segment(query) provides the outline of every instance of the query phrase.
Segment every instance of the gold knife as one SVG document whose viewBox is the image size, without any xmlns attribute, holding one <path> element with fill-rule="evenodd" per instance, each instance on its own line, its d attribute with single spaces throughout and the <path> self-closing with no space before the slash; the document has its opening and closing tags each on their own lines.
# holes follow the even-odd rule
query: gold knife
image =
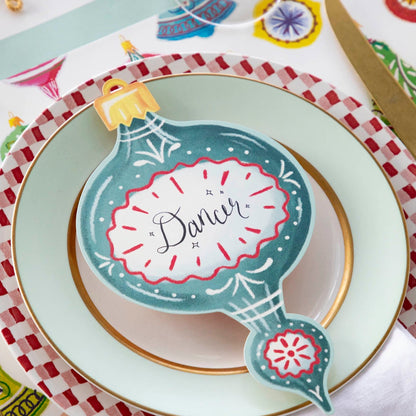
<svg viewBox="0 0 416 416">
<path fill-rule="evenodd" d="M 394 128 L 397 135 L 416 159 L 416 105 L 397 82 L 393 76 L 372 48 L 367 39 L 359 29 L 342 4 L 340 0 L 324 0 L 329 20 L 338 40 L 347 56 L 376 103 Z"/>
</svg>

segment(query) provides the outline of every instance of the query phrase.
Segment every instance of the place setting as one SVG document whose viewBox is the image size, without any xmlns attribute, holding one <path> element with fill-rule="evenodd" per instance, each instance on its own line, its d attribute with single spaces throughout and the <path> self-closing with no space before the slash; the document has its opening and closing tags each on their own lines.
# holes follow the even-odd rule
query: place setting
<svg viewBox="0 0 416 416">
<path fill-rule="evenodd" d="M 391 180 L 392 169 L 405 173 L 413 159 L 409 151 L 375 112 L 317 76 L 274 61 L 230 52 L 180 52 L 142 57 L 91 78 L 61 96 L 37 117 L 14 143 L 3 162 L 0 180 L 2 226 L 0 230 L 3 276 L 0 309 L 6 342 L 27 374 L 42 391 L 68 414 L 106 413 L 172 415 L 282 415 L 296 412 L 337 413 L 336 398 L 346 386 L 357 382 L 371 361 L 378 357 L 400 315 L 409 284 L 413 205 L 402 196 L 402 184 Z M 269 14 L 248 23 L 241 8 L 228 23 L 244 27 L 266 21 L 277 6 L 270 4 Z M 195 17 L 187 1 L 169 13 Z M 158 22 L 169 22 L 168 16 L 160 14 Z M 31 340 L 21 355 L 23 340 Z"/>
</svg>

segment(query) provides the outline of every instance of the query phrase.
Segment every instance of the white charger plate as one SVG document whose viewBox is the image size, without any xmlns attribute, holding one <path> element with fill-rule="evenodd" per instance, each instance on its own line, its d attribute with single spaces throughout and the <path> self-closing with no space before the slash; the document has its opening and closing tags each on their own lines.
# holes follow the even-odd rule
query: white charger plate
<svg viewBox="0 0 416 416">
<path fill-rule="evenodd" d="M 382 171 L 358 140 L 336 121 L 313 105 L 286 92 L 266 85 L 239 80 L 238 88 L 227 89 L 225 85 L 230 85 L 230 77 L 219 86 L 206 85 L 199 92 L 214 100 L 215 106 L 201 108 L 201 102 L 192 88 L 179 89 L 185 115 L 189 116 L 194 110 L 203 111 L 204 117 L 220 119 L 225 116 L 221 109 L 227 108 L 227 120 L 245 124 L 278 138 L 308 159 L 322 173 L 336 191 L 347 213 L 355 244 L 355 263 L 351 289 L 339 313 L 328 330 L 335 344 L 335 362 L 328 382 L 334 389 L 358 372 L 375 353 L 385 339 L 398 313 L 407 279 L 407 240 L 399 205 Z M 287 412 L 302 401 L 298 397 L 264 388 L 256 383 L 246 374 L 213 377 L 174 371 L 139 358 L 126 348 L 112 352 L 117 342 L 108 335 L 87 312 L 84 304 L 75 298 L 77 293 L 68 272 L 69 268 L 63 265 L 58 274 L 60 278 L 49 282 L 48 291 L 64 283 L 66 296 L 63 302 L 56 306 L 62 313 L 55 321 L 76 326 L 66 328 L 57 347 L 68 358 L 86 375 L 94 375 L 96 382 L 119 397 L 161 413 L 192 414 L 207 414 L 213 411 L 217 414 L 275 414 Z M 20 198 L 20 206 L 16 218 L 15 241 L 17 261 L 22 279 L 22 289 L 38 299 L 46 294 L 34 286 L 44 279 L 34 279 L 29 264 L 46 254 L 34 236 L 30 243 L 24 234 L 42 223 L 30 213 L 23 214 L 24 198 L 34 198 L 27 206 L 32 210 L 40 196 L 25 191 Z M 67 146 L 60 149 L 60 155 L 76 170 L 82 163 L 83 157 L 86 165 L 94 163 L 90 156 L 98 150 L 92 149 L 88 155 L 80 152 L 80 148 L 88 145 L 88 140 L 80 140 L 77 145 L 73 138 L 67 138 Z M 39 277 L 44 272 L 54 272 L 55 255 L 66 249 L 66 241 L 60 241 L 47 255 L 50 262 L 42 262 Z M 39 323 L 50 311 L 51 301 L 47 309 L 39 303 L 34 309 L 30 295 L 27 299 Z M 69 193 L 48 171 L 46 186 L 58 185 L 58 199 Z M 174 118 L 175 106 L 168 105 L 177 103 L 178 95 L 163 97 L 163 108 L 170 109 Z M 63 224 L 52 216 L 46 220 L 48 226 L 62 228 Z M 33 189 L 29 182 L 42 156 L 40 156 L 26 183 L 25 189 Z M 220 106 L 215 88 L 219 88 L 224 93 Z M 20 215 L 30 217 L 30 225 L 20 222 Z M 82 328 L 76 324 L 78 313 L 82 313 Z M 43 325 L 44 334 L 48 336 L 52 333 Z M 262 66 L 262 62 L 251 60 L 251 64 Z M 54 171 L 63 170 L 58 161 Z M 116 70 L 112 75 L 122 75 L 123 70 Z M 237 111 L 244 100 L 243 112 Z M 380 231 L 389 238 L 380 238 Z M 72 350 L 70 358 L 66 353 L 68 349 Z M 70 329 L 75 329 L 76 339 Z M 181 386 L 179 391 L 171 386 Z M 207 77 L 213 79 L 224 79 L 220 77 Z M 207 60 L 216 58 L 206 55 Z M 161 65 L 156 59 L 154 66 Z M 216 397 L 213 404 L 210 397 Z"/>
<path fill-rule="evenodd" d="M 74 285 L 68 265 L 67 246 L 67 228 L 72 206 L 86 178 L 109 149 L 104 144 L 115 136 L 105 132 L 95 116 L 85 112 L 95 132 L 87 128 L 82 116 L 73 119 L 71 124 L 80 123 L 75 135 L 73 129 L 62 129 L 48 144 L 32 166 L 24 184 L 16 209 L 14 242 L 15 262 L 19 272 L 22 291 L 35 318 L 58 351 L 91 380 L 130 402 L 166 413 L 191 414 L 197 405 L 199 414 L 211 413 L 228 415 L 240 405 L 240 415 L 268 414 L 302 403 L 298 397 L 261 386 L 245 374 L 217 377 L 173 371 L 134 354 L 103 331 L 83 303 Z M 399 206 L 389 184 L 381 170 L 369 153 L 345 128 L 312 105 L 284 91 L 244 79 L 219 76 L 188 75 L 151 81 L 148 86 L 160 104 L 163 116 L 174 119 L 220 119 L 248 125 L 277 138 L 309 160 L 333 186 L 346 210 L 353 231 L 355 265 L 350 293 L 329 331 L 334 344 L 335 356 L 329 382 L 331 388 L 353 373 L 357 357 L 365 358 L 374 334 L 384 335 L 381 306 L 390 303 L 394 312 L 402 294 L 407 268 L 406 234 Z M 386 290 L 390 299 L 379 302 Z M 400 276 L 402 285 L 395 285 L 396 276 Z M 376 288 L 371 286 L 371 276 L 375 277 Z M 380 230 L 387 234 L 389 238 L 380 238 Z M 377 215 L 368 207 L 377 207 Z M 44 293 L 49 293 L 49 301 L 45 301 Z M 279 117 L 275 108 L 282 110 Z M 223 94 L 219 100 L 217 90 Z"/>
</svg>

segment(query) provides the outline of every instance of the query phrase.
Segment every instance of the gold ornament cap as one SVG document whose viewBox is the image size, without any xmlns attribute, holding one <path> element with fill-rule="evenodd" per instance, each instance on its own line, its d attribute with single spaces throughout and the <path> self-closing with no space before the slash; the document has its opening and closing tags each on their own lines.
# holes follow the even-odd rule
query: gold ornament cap
<svg viewBox="0 0 416 416">
<path fill-rule="evenodd" d="M 96 99 L 94 103 L 94 107 L 109 131 L 116 129 L 121 123 L 130 127 L 133 118 L 137 118 L 144 119 L 148 111 L 153 112 L 158 111 L 160 108 L 156 101 L 146 86 L 140 82 L 136 82 L 132 84 L 128 84 L 124 81 L 120 79 L 111 79 L 104 84 L 102 90 L 104 95 Z M 111 91 L 113 87 L 119 87 L 116 91 Z"/>
</svg>

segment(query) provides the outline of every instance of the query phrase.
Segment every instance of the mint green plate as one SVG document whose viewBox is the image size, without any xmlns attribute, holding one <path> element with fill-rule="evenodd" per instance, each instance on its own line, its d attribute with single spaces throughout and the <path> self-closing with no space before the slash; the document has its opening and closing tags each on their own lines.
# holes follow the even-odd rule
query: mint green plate
<svg viewBox="0 0 416 416">
<path fill-rule="evenodd" d="M 15 211 L 13 240 L 14 258 L 22 293 L 36 322 L 51 343 L 69 363 L 91 381 L 122 400 L 161 414 L 216 416 L 252 416 L 285 413 L 302 404 L 302 399 L 293 394 L 271 389 L 260 384 L 247 374 L 219 375 L 198 374 L 176 370 L 156 363 L 136 354 L 113 338 L 93 317 L 79 295 L 72 278 L 67 250 L 68 226 L 74 202 L 89 174 L 112 148 L 116 136 L 106 131 L 93 110 L 89 108 L 73 118 L 53 136 L 34 161 L 21 189 Z M 374 355 L 385 340 L 397 317 L 407 282 L 408 260 L 407 236 L 400 205 L 382 169 L 360 141 L 336 120 L 312 104 L 284 90 L 262 83 L 236 77 L 190 74 L 153 80 L 148 84 L 161 107 L 161 116 L 177 120 L 208 119 L 229 121 L 255 129 L 277 139 L 304 157 L 322 174 L 336 192 L 347 215 L 354 243 L 354 265 L 350 288 L 343 304 L 328 330 L 334 346 L 334 360 L 329 376 L 328 387 L 334 390 L 356 375 Z"/>
</svg>

